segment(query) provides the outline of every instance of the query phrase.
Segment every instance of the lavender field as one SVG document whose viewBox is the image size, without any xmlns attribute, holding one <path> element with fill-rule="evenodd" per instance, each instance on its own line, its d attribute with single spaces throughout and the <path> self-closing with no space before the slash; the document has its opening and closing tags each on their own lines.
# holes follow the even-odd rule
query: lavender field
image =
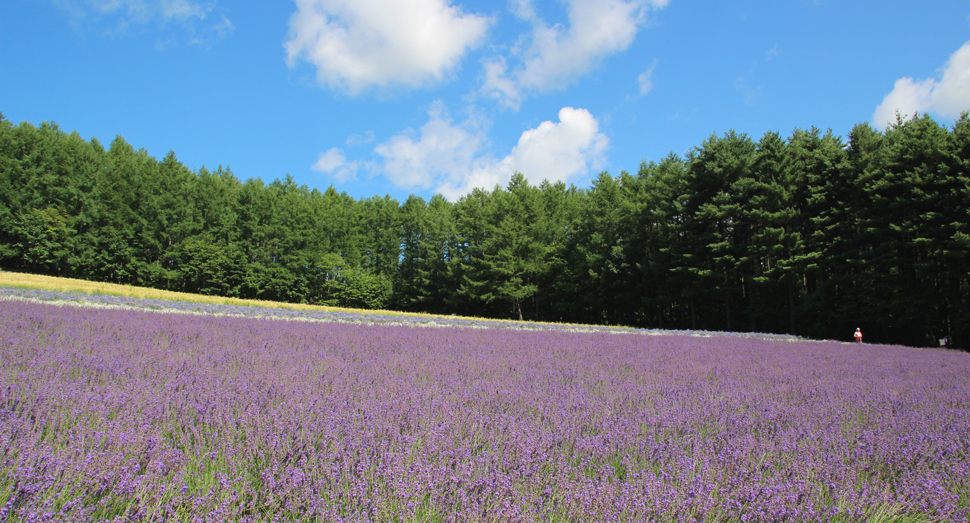
<svg viewBox="0 0 970 523">
<path fill-rule="evenodd" d="M 706 521 L 966 521 L 970 516 L 970 355 L 939 350 L 727 336 L 499 329 L 315 322 L 85 307 L 0 299 L 0 521 Z"/>
</svg>

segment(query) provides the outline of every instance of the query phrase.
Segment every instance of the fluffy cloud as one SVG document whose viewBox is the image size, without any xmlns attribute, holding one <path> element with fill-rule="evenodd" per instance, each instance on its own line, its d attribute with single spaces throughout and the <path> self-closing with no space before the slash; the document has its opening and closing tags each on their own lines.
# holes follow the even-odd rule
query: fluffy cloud
<svg viewBox="0 0 970 523">
<path fill-rule="evenodd" d="M 647 7 L 663 8 L 669 0 L 571 0 L 567 1 L 568 28 L 558 25 L 549 25 L 537 16 L 530 0 L 516 0 L 511 6 L 517 17 L 532 23 L 532 32 L 527 41 L 528 45 L 512 50 L 520 65 L 509 72 L 505 58 L 500 57 L 486 61 L 483 92 L 500 100 L 503 104 L 516 109 L 528 94 L 561 88 L 593 68 L 601 59 L 626 49 L 633 41 L 645 17 Z"/>
<path fill-rule="evenodd" d="M 598 131 L 598 122 L 587 110 L 564 107 L 558 112 L 559 124 L 548 121 L 543 122 L 536 128 L 524 132 L 510 154 L 500 162 L 500 166 L 509 175 L 515 171 L 521 172 L 533 182 L 537 183 L 544 179 L 568 182 L 588 173 L 590 168 L 600 168 L 605 162 L 605 153 L 608 146 L 608 138 Z"/>
<path fill-rule="evenodd" d="M 893 89 L 876 109 L 872 120 L 877 129 L 896 122 L 897 110 L 904 118 L 911 117 L 918 112 L 930 112 L 946 118 L 956 118 L 963 111 L 970 110 L 970 42 L 966 42 L 962 47 L 952 54 L 942 68 L 942 74 L 939 80 L 932 78 L 921 80 L 905 77 L 896 81 Z"/>
<path fill-rule="evenodd" d="M 482 42 L 490 22 L 488 18 L 477 15 L 469 15 L 441 0 L 297 0 L 297 12 L 291 16 L 289 39 L 286 43 L 287 59 L 291 67 L 301 58 L 316 66 L 318 83 L 355 94 L 371 86 L 403 85 L 416 87 L 440 80 L 457 65 L 467 51 Z"/>
<path fill-rule="evenodd" d="M 436 104 L 430 112 L 429 121 L 416 133 L 411 130 L 406 131 L 377 146 L 374 151 L 383 158 L 382 173 L 399 187 L 427 189 L 448 185 L 467 178 L 477 171 L 481 171 L 488 161 L 476 157 L 485 140 L 481 133 L 470 131 L 464 126 L 452 124 L 449 117 L 440 104 Z"/>
<path fill-rule="evenodd" d="M 410 131 L 398 135 L 375 148 L 375 152 L 384 159 L 381 168 L 383 175 L 399 187 L 429 189 L 454 199 L 478 187 L 490 189 L 496 185 L 504 185 L 515 171 L 523 173 L 533 184 L 543 180 L 573 182 L 604 164 L 608 140 L 598 129 L 598 122 L 587 110 L 564 107 L 559 112 L 559 122 L 546 121 L 522 134 L 510 154 L 499 160 L 481 152 L 487 140 L 481 133 L 469 130 L 467 125 L 454 125 L 439 106 L 432 110 L 429 120 L 417 133 Z"/>
<path fill-rule="evenodd" d="M 337 182 L 344 182 L 356 178 L 358 166 L 358 162 L 347 162 L 343 151 L 336 147 L 318 155 L 318 160 L 312 167 L 312 169 L 322 173 L 331 175 Z"/>
</svg>

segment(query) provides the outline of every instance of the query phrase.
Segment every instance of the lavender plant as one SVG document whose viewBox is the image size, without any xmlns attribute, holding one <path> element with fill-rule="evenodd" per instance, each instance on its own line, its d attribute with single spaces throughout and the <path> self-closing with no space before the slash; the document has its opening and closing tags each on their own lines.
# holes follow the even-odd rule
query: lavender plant
<svg viewBox="0 0 970 523">
<path fill-rule="evenodd" d="M 883 346 L 723 336 L 649 335 L 634 333 L 540 331 L 312 322 L 68 306 L 0 299 L 0 517 L 0 521 L 658 521 L 819 521 L 966 520 L 970 515 L 970 357 L 962 353 Z"/>
<path fill-rule="evenodd" d="M 715 334 L 754 337 L 770 339 L 794 339 L 789 335 L 766 333 L 714 333 L 703 331 L 672 331 L 660 329 L 639 329 L 617 326 L 562 324 L 507 320 L 484 319 L 449 316 L 398 313 L 390 311 L 346 310 L 332 310 L 328 308 L 298 309 L 283 307 L 245 306 L 206 302 L 181 301 L 100 294 L 0 286 L 0 299 L 12 299 L 113 308 L 150 310 L 154 311 L 259 318 L 268 318 L 303 321 L 341 322 L 348 323 L 423 326 L 453 326 L 477 328 L 502 328 L 524 330 L 557 330 L 575 332 L 634 332 L 654 334 L 691 334 L 706 335 Z"/>
</svg>

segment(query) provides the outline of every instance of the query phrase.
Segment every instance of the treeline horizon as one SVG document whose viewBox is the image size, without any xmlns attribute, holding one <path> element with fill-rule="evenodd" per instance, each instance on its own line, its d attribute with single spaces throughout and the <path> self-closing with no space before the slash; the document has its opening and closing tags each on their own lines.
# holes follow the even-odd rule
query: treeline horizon
<svg viewBox="0 0 970 523">
<path fill-rule="evenodd" d="M 771 130 L 757 140 L 733 131 L 713 135 L 687 153 L 641 164 L 636 174 L 601 172 L 587 189 L 544 181 L 536 186 L 516 172 L 506 187 L 476 189 L 452 203 L 438 194 L 429 200 L 413 195 L 401 203 L 389 196 L 355 199 L 330 187 L 323 191 L 296 184 L 290 175 L 267 184 L 257 177 L 241 181 L 227 168 L 190 170 L 171 151 L 160 161 L 117 136 L 108 146 L 62 130 L 54 122 L 12 124 L 0 115 L 0 269 L 214 295 L 327 305 L 571 323 L 616 324 L 650 328 L 763 332 L 848 341 L 858 326 L 868 342 L 937 347 L 944 338 L 950 347 L 968 350 L 966 335 L 970 322 L 970 119 L 965 112 L 949 129 L 926 115 L 900 120 L 882 133 L 865 123 L 854 126 L 845 139 L 817 129 L 795 129 L 787 138 Z"/>
</svg>

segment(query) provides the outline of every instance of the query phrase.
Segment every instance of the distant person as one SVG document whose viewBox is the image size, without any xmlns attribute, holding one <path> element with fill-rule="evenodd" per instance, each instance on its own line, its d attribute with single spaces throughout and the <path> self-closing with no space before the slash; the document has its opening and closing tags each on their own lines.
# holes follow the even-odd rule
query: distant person
<svg viewBox="0 0 970 523">
<path fill-rule="evenodd" d="M 862 342 L 863 334 L 862 336 L 861 329 L 857 328 L 854 334 L 854 336 L 855 342 L 860 343 Z"/>
</svg>

